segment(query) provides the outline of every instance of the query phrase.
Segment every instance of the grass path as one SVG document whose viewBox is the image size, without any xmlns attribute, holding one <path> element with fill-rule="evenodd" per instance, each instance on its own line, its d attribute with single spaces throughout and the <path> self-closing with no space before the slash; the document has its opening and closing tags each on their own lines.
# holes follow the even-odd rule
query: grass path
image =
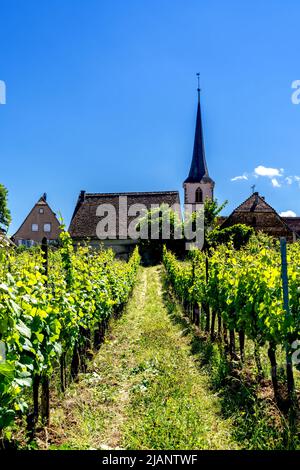
<svg viewBox="0 0 300 470">
<path fill-rule="evenodd" d="M 81 376 L 79 382 L 68 389 L 62 402 L 52 412 L 52 423 L 49 433 L 49 443 L 53 448 L 100 449 L 234 449 L 236 445 L 230 435 L 231 423 L 221 418 L 219 398 L 209 389 L 207 374 L 200 367 L 195 356 L 191 352 L 192 337 L 190 332 L 176 319 L 180 314 L 174 305 L 170 314 L 170 304 L 166 307 L 161 279 L 161 267 L 140 268 L 138 281 L 126 310 L 121 318 L 113 320 L 105 342 L 92 362 L 88 373 Z"/>
</svg>

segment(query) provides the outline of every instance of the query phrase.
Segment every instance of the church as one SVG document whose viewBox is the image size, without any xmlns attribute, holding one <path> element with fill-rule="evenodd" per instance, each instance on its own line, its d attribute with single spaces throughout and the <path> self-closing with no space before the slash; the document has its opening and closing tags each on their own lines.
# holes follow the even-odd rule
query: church
<svg viewBox="0 0 300 470">
<path fill-rule="evenodd" d="M 76 245 L 88 240 L 91 245 L 96 247 L 101 243 L 106 247 L 112 247 L 118 255 L 126 257 L 130 254 L 137 242 L 126 235 L 128 227 L 135 219 L 130 215 L 123 221 L 120 199 L 126 199 L 129 208 L 133 204 L 141 205 L 147 210 L 155 206 L 159 207 L 163 204 L 174 207 L 181 218 L 180 197 L 178 189 L 169 191 L 113 193 L 88 193 L 84 191 L 80 192 L 70 223 L 69 232 Z M 241 223 L 251 226 L 257 231 L 261 231 L 276 237 L 286 237 L 288 241 L 295 241 L 300 234 L 300 218 L 283 218 L 265 200 L 262 196 L 255 192 L 245 201 L 241 204 L 227 217 L 220 217 L 220 227 L 224 228 Z M 209 175 L 205 152 L 199 85 L 197 90 L 198 96 L 195 131 L 192 159 L 188 177 L 183 181 L 184 197 L 184 203 L 196 207 L 197 204 L 204 204 L 205 199 L 213 199 L 215 183 Z M 99 220 L 99 214 L 96 209 L 100 206 L 114 208 L 117 222 L 113 230 L 109 229 L 103 239 L 98 236 L 97 227 Z"/>
<path fill-rule="evenodd" d="M 112 247 L 117 254 L 121 256 L 127 256 L 133 249 L 137 241 L 123 235 L 122 233 L 122 222 L 120 223 L 122 217 L 120 203 L 120 198 L 126 198 L 128 207 L 135 204 L 144 206 L 146 210 L 166 204 L 177 212 L 179 217 L 182 218 L 181 211 L 180 195 L 178 190 L 172 190 L 168 191 L 142 192 L 114 193 L 88 193 L 81 191 L 78 198 L 70 224 L 69 232 L 76 245 L 88 240 L 91 245 L 96 247 L 101 243 L 106 247 Z M 198 87 L 198 99 L 194 142 L 192 159 L 190 169 L 188 176 L 183 183 L 184 193 L 184 203 L 189 204 L 192 208 L 199 204 L 203 204 L 206 198 L 212 199 L 214 187 L 215 183 L 209 175 L 205 155 L 203 131 L 200 100 L 200 90 Z M 100 206 L 114 206 L 117 221 L 116 226 L 113 231 L 108 231 L 106 237 L 102 239 L 97 235 L 97 225 L 99 222 L 99 216 L 96 209 Z M 126 223 L 128 227 L 135 217 L 129 216 Z"/>
</svg>

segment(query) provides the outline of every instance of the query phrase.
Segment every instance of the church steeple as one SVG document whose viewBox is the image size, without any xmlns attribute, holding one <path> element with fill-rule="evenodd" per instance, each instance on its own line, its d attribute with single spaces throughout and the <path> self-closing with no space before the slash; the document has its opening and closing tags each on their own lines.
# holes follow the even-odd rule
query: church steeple
<svg viewBox="0 0 300 470">
<path fill-rule="evenodd" d="M 203 176 L 208 176 L 208 172 L 206 160 L 205 156 L 205 152 L 203 132 L 201 111 L 200 96 L 200 90 L 199 86 L 197 90 L 198 94 L 198 100 L 197 111 L 195 132 L 193 152 L 192 160 L 190 170 L 188 177 L 185 181 L 185 183 L 190 182 L 200 182 Z"/>
<path fill-rule="evenodd" d="M 185 202 L 191 204 L 200 203 L 204 203 L 206 198 L 213 199 L 213 194 L 214 182 L 210 177 L 208 171 L 205 154 L 202 120 L 200 98 L 199 74 L 197 74 L 198 80 L 198 86 L 197 90 L 198 98 L 196 122 L 194 142 L 192 161 L 188 177 L 186 179 L 183 184 L 185 192 Z"/>
</svg>

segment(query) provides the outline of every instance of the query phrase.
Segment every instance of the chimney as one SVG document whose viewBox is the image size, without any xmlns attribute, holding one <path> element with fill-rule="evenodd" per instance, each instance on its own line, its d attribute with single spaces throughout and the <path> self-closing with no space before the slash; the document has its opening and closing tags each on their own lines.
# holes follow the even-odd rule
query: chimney
<svg viewBox="0 0 300 470">
<path fill-rule="evenodd" d="M 46 203 L 47 199 L 47 193 L 43 193 L 43 196 L 42 197 L 45 201 Z"/>
<path fill-rule="evenodd" d="M 85 198 L 85 194 L 86 192 L 85 190 L 81 190 L 80 193 L 79 198 L 79 202 L 84 202 Z"/>
</svg>

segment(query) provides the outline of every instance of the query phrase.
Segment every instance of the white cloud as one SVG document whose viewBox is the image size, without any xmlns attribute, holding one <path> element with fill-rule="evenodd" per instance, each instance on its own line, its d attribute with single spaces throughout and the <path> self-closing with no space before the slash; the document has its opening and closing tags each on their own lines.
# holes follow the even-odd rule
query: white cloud
<svg viewBox="0 0 300 470">
<path fill-rule="evenodd" d="M 231 178 L 231 181 L 235 181 L 248 180 L 248 176 L 245 174 Z"/>
<path fill-rule="evenodd" d="M 262 165 L 259 165 L 259 166 L 255 168 L 254 173 L 257 176 L 264 176 L 272 178 L 282 176 L 284 170 L 282 169 L 272 168 L 266 167 Z"/>
<path fill-rule="evenodd" d="M 272 178 L 271 180 L 273 187 L 274 187 L 278 188 L 282 186 L 281 185 L 276 178 Z"/>
<path fill-rule="evenodd" d="M 280 188 L 284 186 L 290 186 L 296 183 L 300 189 L 300 176 L 296 175 L 285 176 L 284 174 L 285 170 L 283 168 L 279 168 L 267 167 L 263 165 L 258 165 L 252 173 L 245 172 L 241 175 L 236 176 L 231 178 L 231 182 L 242 181 L 250 181 L 254 178 L 258 179 L 259 178 L 264 177 L 270 180 L 270 182 L 274 188 Z"/>
<path fill-rule="evenodd" d="M 288 211 L 284 211 L 280 213 L 280 216 L 285 217 L 296 217 L 296 213 L 295 212 L 291 210 L 286 210 Z"/>
</svg>

